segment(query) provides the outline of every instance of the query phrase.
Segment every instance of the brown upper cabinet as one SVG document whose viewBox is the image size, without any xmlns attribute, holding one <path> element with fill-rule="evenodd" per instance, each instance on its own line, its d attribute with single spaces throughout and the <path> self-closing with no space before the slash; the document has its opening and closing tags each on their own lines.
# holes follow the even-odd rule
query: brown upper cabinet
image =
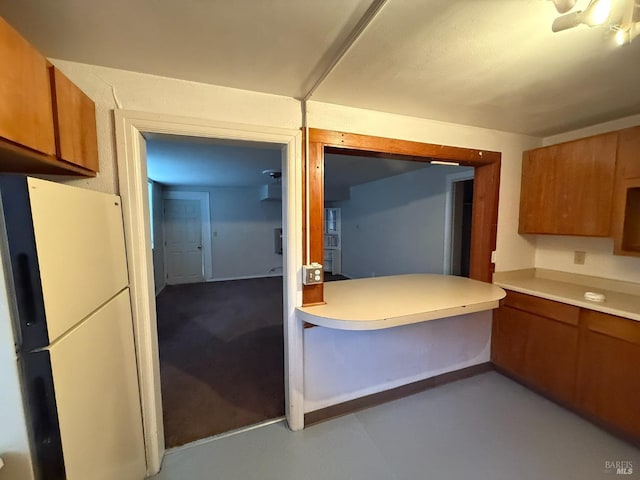
<svg viewBox="0 0 640 480">
<path fill-rule="evenodd" d="M 519 233 L 568 235 L 606 237 L 611 235 L 611 215 L 613 199 L 618 133 L 614 132 L 524 152 L 523 157 Z"/>
<path fill-rule="evenodd" d="M 640 256 L 640 126 L 622 130 L 524 152 L 523 157 L 519 233 L 569 235 L 600 237 L 614 237 L 614 255 Z"/>
<path fill-rule="evenodd" d="M 48 63 L 46 59 L 12 28 L 4 19 L 0 17 L 0 57 L 4 63 L 0 74 L 0 172 L 18 172 L 23 173 L 93 175 L 98 171 L 97 137 L 94 103 L 82 91 Z"/>
<path fill-rule="evenodd" d="M 3 66 L 0 76 L 0 100 L 2 104 L 0 111 L 0 134 L 2 138 L 44 154 L 51 155 L 55 154 L 55 148 L 51 92 L 46 59 L 37 51 L 0 17 L 0 56 Z"/>
<path fill-rule="evenodd" d="M 56 145 L 59 158 L 66 161 L 88 169 L 94 172 L 98 171 L 97 133 L 96 126 L 95 107 L 94 102 L 56 68 L 52 66 L 50 70 L 52 85 L 56 132 Z"/>
</svg>

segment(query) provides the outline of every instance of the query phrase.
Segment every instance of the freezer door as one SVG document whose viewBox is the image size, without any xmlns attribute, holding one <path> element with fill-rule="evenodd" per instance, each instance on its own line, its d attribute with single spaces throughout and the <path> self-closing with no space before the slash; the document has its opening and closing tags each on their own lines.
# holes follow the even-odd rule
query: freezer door
<svg viewBox="0 0 640 480">
<path fill-rule="evenodd" d="M 128 285 L 128 280 L 120 197 L 32 178 L 27 180 L 39 270 L 49 341 L 51 343 L 110 299 Z"/>
<path fill-rule="evenodd" d="M 58 414 L 59 428 L 67 480 L 139 480 L 143 478 L 146 470 L 142 425 L 134 347 L 129 291 L 127 289 L 49 347 L 51 368 Z"/>
</svg>

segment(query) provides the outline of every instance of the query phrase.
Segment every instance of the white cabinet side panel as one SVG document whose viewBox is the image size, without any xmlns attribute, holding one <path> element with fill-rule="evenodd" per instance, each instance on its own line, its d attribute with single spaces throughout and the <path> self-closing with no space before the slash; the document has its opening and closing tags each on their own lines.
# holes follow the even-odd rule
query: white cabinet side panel
<svg viewBox="0 0 640 480">
<path fill-rule="evenodd" d="M 51 344 L 59 336 L 99 307 L 125 287 L 128 283 L 122 216 L 119 197 L 31 178 L 28 180 L 38 258 L 46 312 L 49 337 Z"/>
<path fill-rule="evenodd" d="M 142 429 L 142 425 L 134 347 L 129 293 L 127 289 L 50 347 L 52 369 L 65 465 L 68 480 L 139 480 L 143 478 L 146 469 Z"/>
</svg>

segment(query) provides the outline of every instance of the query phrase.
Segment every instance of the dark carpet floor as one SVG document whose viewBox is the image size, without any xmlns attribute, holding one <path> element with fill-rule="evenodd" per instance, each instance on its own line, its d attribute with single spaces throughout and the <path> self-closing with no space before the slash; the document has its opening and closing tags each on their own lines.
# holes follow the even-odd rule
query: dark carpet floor
<svg viewBox="0 0 640 480">
<path fill-rule="evenodd" d="M 282 277 L 267 278 L 171 286 L 167 286 L 157 298 L 158 328 L 165 439 L 168 448 L 284 415 L 284 364 L 282 288 Z"/>
<path fill-rule="evenodd" d="M 347 280 L 350 278 L 345 276 L 344 275 L 336 274 L 335 275 L 330 273 L 324 272 L 323 279 L 324 282 Z"/>
</svg>

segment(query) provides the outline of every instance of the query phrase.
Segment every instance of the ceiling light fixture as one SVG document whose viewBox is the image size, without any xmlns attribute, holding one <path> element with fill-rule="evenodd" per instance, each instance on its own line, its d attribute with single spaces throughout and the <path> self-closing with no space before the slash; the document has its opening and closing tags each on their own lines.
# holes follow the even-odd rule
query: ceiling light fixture
<svg viewBox="0 0 640 480">
<path fill-rule="evenodd" d="M 556 32 L 568 29 L 583 24 L 593 27 L 603 25 L 609 17 L 611 10 L 611 0 L 591 0 L 585 11 L 575 11 L 559 17 L 552 23 L 552 30 Z"/>
<path fill-rule="evenodd" d="M 636 0 L 590 0 L 585 10 L 569 11 L 575 6 L 576 0 L 552 0 L 559 13 L 565 13 L 554 20 L 552 27 L 552 32 L 558 32 L 574 28 L 580 25 L 586 25 L 591 27 L 606 26 L 614 33 L 615 41 L 618 45 L 628 44 L 637 37 L 640 29 L 637 25 L 640 21 L 640 2 Z"/>
<path fill-rule="evenodd" d="M 270 176 L 274 181 L 275 184 L 280 184 L 281 180 L 282 174 L 281 170 L 275 169 L 268 169 L 263 171 L 262 170 L 262 174 Z"/>
<path fill-rule="evenodd" d="M 433 160 L 429 162 L 433 165 L 455 166 L 459 166 L 460 164 L 459 162 L 441 161 L 435 160 Z"/>
</svg>

